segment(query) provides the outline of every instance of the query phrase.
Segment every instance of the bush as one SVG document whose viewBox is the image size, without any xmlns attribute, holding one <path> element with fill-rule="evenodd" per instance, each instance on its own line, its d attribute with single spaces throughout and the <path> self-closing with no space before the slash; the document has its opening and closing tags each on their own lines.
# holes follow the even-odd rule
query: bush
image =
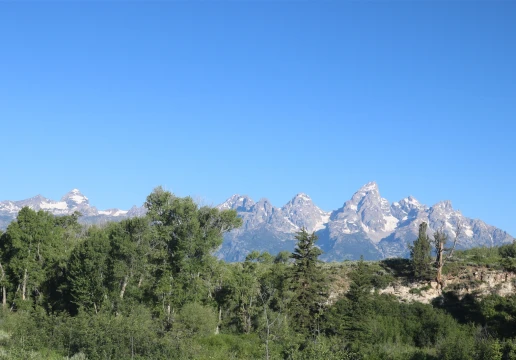
<svg viewBox="0 0 516 360">
<path fill-rule="evenodd" d="M 189 303 L 182 308 L 179 313 L 174 324 L 174 331 L 179 337 L 208 336 L 214 334 L 216 330 L 218 322 L 217 314 L 213 308 L 201 305 L 197 303 Z"/>
</svg>

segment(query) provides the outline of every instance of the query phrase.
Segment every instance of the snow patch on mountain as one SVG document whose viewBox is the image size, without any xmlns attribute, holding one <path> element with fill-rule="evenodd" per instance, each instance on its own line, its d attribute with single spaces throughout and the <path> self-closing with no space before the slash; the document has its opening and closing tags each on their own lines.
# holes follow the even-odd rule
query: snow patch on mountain
<svg viewBox="0 0 516 360">
<path fill-rule="evenodd" d="M 145 208 L 135 206 L 129 210 L 114 209 L 102 210 L 97 210 L 97 208 L 89 205 L 89 199 L 77 189 L 73 189 L 62 197 L 60 201 L 51 200 L 39 195 L 33 197 L 25 200 L 17 201 L 10 201 L 8 200 L 0 202 L 0 228 L 5 229 L 10 221 L 14 220 L 21 209 L 26 206 L 36 211 L 43 210 L 51 213 L 55 215 L 70 215 L 77 211 L 83 215 L 78 221 L 89 223 L 105 222 L 111 220 L 118 220 L 129 217 L 137 216 L 141 216 L 145 214 Z"/>
<path fill-rule="evenodd" d="M 64 210 L 68 209 L 68 206 L 66 202 L 60 201 L 62 202 L 43 202 L 39 204 L 39 207 L 44 210 Z"/>
</svg>

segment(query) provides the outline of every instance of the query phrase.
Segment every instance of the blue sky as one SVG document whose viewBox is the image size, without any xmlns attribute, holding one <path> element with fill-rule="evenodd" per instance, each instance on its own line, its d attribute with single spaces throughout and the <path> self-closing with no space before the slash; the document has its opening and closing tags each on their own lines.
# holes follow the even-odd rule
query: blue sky
<svg viewBox="0 0 516 360">
<path fill-rule="evenodd" d="M 300 191 L 307 193 L 326 211 L 340 207 L 363 183 L 377 181 L 382 195 L 392 202 L 412 194 L 428 206 L 447 198 L 467 216 L 482 219 L 516 235 L 516 171 L 515 160 L 516 80 L 516 1 L 469 2 L 456 1 L 390 2 L 241 1 L 191 2 L 60 2 L 0 2 L 0 139 L 2 146 L 0 199 L 23 199 L 39 193 L 56 200 L 72 188 L 79 188 L 97 208 L 126 207 L 142 203 L 151 189 L 159 184 L 181 196 L 192 195 L 209 204 L 218 204 L 234 193 L 247 194 L 256 200 L 266 196 L 279 207 Z"/>
</svg>

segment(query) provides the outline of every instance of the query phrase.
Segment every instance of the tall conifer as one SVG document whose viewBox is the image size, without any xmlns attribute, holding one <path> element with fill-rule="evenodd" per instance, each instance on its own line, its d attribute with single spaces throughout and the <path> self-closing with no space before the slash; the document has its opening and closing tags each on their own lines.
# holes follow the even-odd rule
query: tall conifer
<svg viewBox="0 0 516 360">
<path fill-rule="evenodd" d="M 297 241 L 297 246 L 291 256 L 294 260 L 291 278 L 291 288 L 295 294 L 291 304 L 291 311 L 295 322 L 300 330 L 308 331 L 314 335 L 318 334 L 318 328 L 319 318 L 322 313 L 324 303 L 327 299 L 327 281 L 319 265 L 318 257 L 322 252 L 315 244 L 317 240 L 315 233 L 309 234 L 304 227 L 296 236 Z"/>
<path fill-rule="evenodd" d="M 429 238 L 427 234 L 427 230 L 428 226 L 426 222 L 422 222 L 419 227 L 419 233 L 418 237 L 410 248 L 410 252 L 412 265 L 415 277 L 419 279 L 426 280 L 430 280 L 432 277 L 432 268 L 431 247 L 431 243 Z"/>
</svg>

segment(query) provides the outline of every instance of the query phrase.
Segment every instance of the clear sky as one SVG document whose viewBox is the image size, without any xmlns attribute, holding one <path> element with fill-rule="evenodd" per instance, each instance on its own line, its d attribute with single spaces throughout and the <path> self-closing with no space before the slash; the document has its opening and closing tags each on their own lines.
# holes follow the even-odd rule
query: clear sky
<svg viewBox="0 0 516 360">
<path fill-rule="evenodd" d="M 516 235 L 516 1 L 383 1 L 379 2 L 335 1 L 212 1 L 174 2 L 67 1 L 0 2 L 0 139 L 2 147 L 0 199 L 19 200 L 38 194 L 57 199 L 73 188 L 79 188 L 97 208 L 139 206 L 157 184 L 181 196 L 190 195 L 216 205 L 235 193 L 268 198 L 279 207 L 300 191 L 308 194 L 326 211 L 338 208 L 362 185 L 374 179 L 379 185 L 382 196 L 393 202 L 411 194 L 428 206 L 447 198 L 467 216 L 481 219 Z"/>
</svg>

